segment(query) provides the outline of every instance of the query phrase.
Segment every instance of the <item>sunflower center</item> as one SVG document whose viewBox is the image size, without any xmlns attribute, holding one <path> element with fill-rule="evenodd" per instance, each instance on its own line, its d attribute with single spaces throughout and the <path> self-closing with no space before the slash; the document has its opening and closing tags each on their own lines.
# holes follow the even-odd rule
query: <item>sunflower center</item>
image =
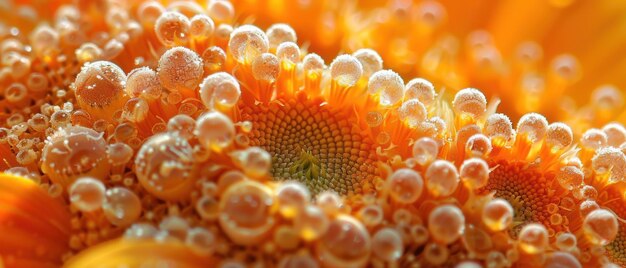
<svg viewBox="0 0 626 268">
<path fill-rule="evenodd" d="M 545 174 L 539 172 L 533 168 L 527 166 L 523 163 L 510 163 L 502 161 L 489 166 L 498 166 L 489 174 L 489 181 L 487 185 L 479 190 L 482 193 L 495 192 L 495 197 L 502 198 L 508 201 L 514 209 L 514 226 L 511 234 L 516 235 L 520 231 L 524 224 L 531 222 L 538 222 L 544 224 L 551 235 L 557 232 L 566 230 L 567 226 L 567 222 L 563 219 L 560 202 L 561 192 L 552 189 L 559 189 L 559 185 L 553 185 L 555 180 L 553 175 Z"/>
<path fill-rule="evenodd" d="M 295 180 L 305 184 L 315 194 L 325 190 L 332 190 L 344 195 L 350 193 L 361 194 L 371 189 L 371 183 L 377 175 L 375 151 L 371 138 L 355 127 L 357 120 L 352 109 L 330 107 L 322 102 L 306 99 L 290 99 L 272 102 L 268 105 L 243 105 L 241 109 L 242 119 L 252 122 L 253 128 L 249 137 L 252 145 L 262 147 L 272 155 L 272 166 L 271 173 L 276 180 Z"/>
</svg>

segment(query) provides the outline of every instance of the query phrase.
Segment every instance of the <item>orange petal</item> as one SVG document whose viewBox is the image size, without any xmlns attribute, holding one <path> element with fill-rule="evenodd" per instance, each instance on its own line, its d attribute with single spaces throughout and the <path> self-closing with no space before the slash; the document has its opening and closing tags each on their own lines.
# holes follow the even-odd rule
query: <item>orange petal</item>
<svg viewBox="0 0 626 268">
<path fill-rule="evenodd" d="M 59 201 L 51 197 L 35 183 L 28 179 L 11 175 L 0 173 L 0 235 L 0 262 L 6 267 L 54 267 L 60 265 L 64 254 L 69 253 L 70 221 L 70 214 L 68 208 Z"/>
<path fill-rule="evenodd" d="M 139 267 L 154 267 L 165 264 L 169 267 L 212 267 L 216 266 L 217 262 L 216 258 L 198 256 L 187 246 L 181 242 L 173 241 L 168 241 L 162 242 L 146 239 L 136 239 L 120 238 L 97 245 L 82 252 L 68 261 L 65 265 L 66 268 L 99 267 L 120 267 L 122 266 L 130 268 Z"/>
</svg>

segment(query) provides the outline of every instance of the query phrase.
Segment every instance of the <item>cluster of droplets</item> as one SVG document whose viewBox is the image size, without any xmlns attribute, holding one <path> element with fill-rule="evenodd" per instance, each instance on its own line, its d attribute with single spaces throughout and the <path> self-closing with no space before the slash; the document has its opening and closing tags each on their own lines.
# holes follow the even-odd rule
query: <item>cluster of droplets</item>
<svg viewBox="0 0 626 268">
<path fill-rule="evenodd" d="M 0 84 L 6 88 L 0 106 L 8 115 L 0 125 L 0 166 L 8 172 L 30 178 L 57 200 L 68 203 L 72 214 L 70 244 L 73 254 L 109 239 L 158 241 L 163 244 L 180 243 L 199 256 L 218 260 L 222 266 L 275 265 L 282 267 L 444 266 L 475 267 L 539 266 L 560 267 L 598 266 L 621 262 L 621 248 L 610 245 L 620 242 L 625 208 L 622 189 L 626 173 L 626 131 L 620 123 L 610 123 L 610 111 L 624 106 L 616 88 L 604 87 L 593 92 L 593 112 L 607 120 L 603 129 L 589 129 L 580 136 L 567 123 L 550 123 L 538 113 L 524 114 L 515 127 L 507 115 L 496 113 L 498 101 L 489 101 L 479 89 L 461 89 L 449 104 L 428 80 L 418 77 L 405 83 L 399 74 L 384 68 L 379 50 L 363 49 L 336 57 L 327 67 L 322 58 L 300 47 L 294 30 L 286 24 L 274 24 L 265 31 L 248 23 L 235 28 L 233 5 L 226 1 L 210 1 L 206 7 L 190 2 L 174 2 L 165 7 L 157 2 L 138 3 L 131 14 L 119 3 L 108 6 L 106 12 L 88 20 L 90 5 L 59 8 L 54 27 L 40 26 L 31 32 L 30 46 L 22 45 L 19 32 L 2 38 Z M 282 155 L 273 155 L 249 137 L 265 123 L 244 121 L 246 108 L 265 105 L 285 105 L 289 99 L 339 111 L 348 107 L 347 121 L 354 122 L 354 130 L 338 147 L 366 140 L 374 144 L 370 151 L 352 147 L 343 158 L 366 155 L 378 160 L 371 173 L 365 162 L 359 168 L 377 176 L 361 186 L 368 191 L 343 192 L 347 185 L 333 185 L 337 191 L 310 192 L 304 181 L 273 181 L 272 163 Z M 483 31 L 469 37 L 469 52 L 479 78 L 487 82 L 502 63 L 496 48 Z M 564 86 L 577 79 L 579 71 L 575 57 L 563 56 L 554 59 L 551 76 L 531 85 Z M 434 1 L 417 7 L 420 30 L 438 26 L 444 11 Z M 448 53 L 456 54 L 455 40 L 445 40 L 437 47 L 425 51 L 423 68 L 430 68 Z M 303 148 L 305 160 L 300 164 L 316 178 L 328 169 Z M 523 60 L 537 61 L 535 47 L 526 43 Z M 446 75 L 434 78 L 460 84 L 449 73 L 426 69 L 425 73 Z M 101 34 L 83 36 L 83 19 Z M 533 204 L 531 198 L 544 195 L 562 200 L 544 199 L 550 204 Z M 299 118 L 296 112 L 281 115 L 280 123 Z M 550 217 L 539 217 L 530 212 L 540 205 Z M 549 188 L 537 190 L 527 185 L 541 182 Z M 497 183 L 502 177 L 509 178 L 510 189 Z M 533 72 L 533 68 L 522 71 L 522 78 Z"/>
</svg>

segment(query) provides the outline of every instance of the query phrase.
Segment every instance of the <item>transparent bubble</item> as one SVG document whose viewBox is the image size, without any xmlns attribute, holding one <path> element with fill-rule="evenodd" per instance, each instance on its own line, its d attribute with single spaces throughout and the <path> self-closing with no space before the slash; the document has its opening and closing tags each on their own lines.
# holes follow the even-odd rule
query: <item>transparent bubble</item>
<svg viewBox="0 0 626 268">
<path fill-rule="evenodd" d="M 280 71 L 280 62 L 278 58 L 274 55 L 270 53 L 265 53 L 255 58 L 252 62 L 252 73 L 255 79 L 264 81 L 273 82 L 278 78 Z"/>
<path fill-rule="evenodd" d="M 125 104 L 122 111 L 122 118 L 135 123 L 142 122 L 147 116 L 149 112 L 149 105 L 144 99 L 140 98 L 130 98 Z"/>
<path fill-rule="evenodd" d="M 583 148 L 587 148 L 595 150 L 599 149 L 607 145 L 607 136 L 604 132 L 600 130 L 595 128 L 591 128 L 591 129 L 586 130 L 580 140 L 580 142 L 583 147 Z"/>
<path fill-rule="evenodd" d="M 276 49 L 276 55 L 279 59 L 283 60 L 287 60 L 293 63 L 296 63 L 300 61 L 300 49 L 298 45 L 292 42 L 282 42 Z"/>
<path fill-rule="evenodd" d="M 552 74 L 566 82 L 573 82 L 579 79 L 581 75 L 581 68 L 580 63 L 574 55 L 564 54 L 558 56 L 553 59 L 550 65 L 551 70 L 550 70 Z"/>
<path fill-rule="evenodd" d="M 329 220 L 323 210 L 316 206 L 308 205 L 301 210 L 298 214 L 294 221 L 294 226 L 299 233 L 301 238 L 306 241 L 312 241 L 317 239 L 321 236 L 325 234 L 329 226 Z"/>
<path fill-rule="evenodd" d="M 611 147 L 607 147 L 597 150 L 592 160 L 592 167 L 594 171 L 598 174 L 602 174 L 608 177 L 610 182 L 615 182 L 624 180 L 626 173 L 626 156 L 619 149 Z"/>
<path fill-rule="evenodd" d="M 189 34 L 191 23 L 189 19 L 184 15 L 178 12 L 172 11 L 167 11 L 162 13 L 156 21 L 155 27 L 155 31 L 157 38 L 164 46 L 169 47 L 173 47 L 179 45 L 186 44 L 189 39 Z"/>
<path fill-rule="evenodd" d="M 423 188 L 424 183 L 420 174 L 415 171 L 411 169 L 405 168 L 397 170 L 388 178 L 389 190 L 390 195 L 394 201 L 404 204 L 409 204 L 415 202 L 421 195 Z"/>
<path fill-rule="evenodd" d="M 363 73 L 363 67 L 357 59 L 352 56 L 344 54 L 339 56 L 334 59 L 330 66 L 331 72 L 331 78 L 335 81 L 341 86 L 345 87 L 349 87 L 355 85 L 358 80 L 359 80 Z"/>
<path fill-rule="evenodd" d="M 239 84 L 235 78 L 229 74 L 224 72 L 219 72 L 207 76 L 200 85 L 200 92 L 199 90 L 200 97 L 205 106 L 210 109 L 214 107 L 214 103 L 225 107 L 231 107 L 235 105 L 239 99 L 241 92 Z"/>
<path fill-rule="evenodd" d="M 158 229 L 151 224 L 147 223 L 135 223 L 125 230 L 124 237 L 126 239 L 151 239 L 155 237 L 158 231 Z"/>
<path fill-rule="evenodd" d="M 203 63 L 204 68 L 207 73 L 217 72 L 217 71 L 221 70 L 226 61 L 226 54 L 221 48 L 216 46 L 212 46 L 205 49 L 201 56 Z"/>
<path fill-rule="evenodd" d="M 195 133 L 201 145 L 208 149 L 216 150 L 220 150 L 229 146 L 233 141 L 235 134 L 235 129 L 231 119 L 219 112 L 215 111 L 211 111 L 201 115 L 196 121 Z"/>
<path fill-rule="evenodd" d="M 455 241 L 463 234 L 465 227 L 465 218 L 462 211 L 457 207 L 453 205 L 441 205 L 434 209 L 428 216 L 428 228 L 433 239 L 444 244 L 449 244 Z"/>
<path fill-rule="evenodd" d="M 228 45 L 228 47 L 234 58 L 240 63 L 249 63 L 262 54 L 268 52 L 269 48 L 269 41 L 267 35 L 257 27 L 252 25 L 244 25 L 235 29 L 230 35 L 230 39 Z"/>
<path fill-rule="evenodd" d="M 108 145 L 107 150 L 107 154 L 110 163 L 114 166 L 119 166 L 124 165 L 132 160 L 133 154 L 133 150 L 130 146 L 122 142 L 119 142 Z"/>
<path fill-rule="evenodd" d="M 163 92 L 157 73 L 153 70 L 147 67 L 141 67 L 133 70 L 128 74 L 128 76 L 125 89 L 126 93 L 132 97 L 141 97 L 141 98 L 149 101 L 152 100 L 158 100 L 161 96 Z"/>
<path fill-rule="evenodd" d="M 514 133 L 510 119 L 506 115 L 497 113 L 489 116 L 483 128 L 485 136 L 492 138 L 499 138 L 505 140 L 503 141 L 508 141 L 512 139 L 514 135 Z"/>
<path fill-rule="evenodd" d="M 482 134 L 475 134 L 468 139 L 465 145 L 466 152 L 473 156 L 482 157 L 486 157 L 491 152 L 493 148 L 491 142 L 489 138 Z"/>
<path fill-rule="evenodd" d="M 105 194 L 105 200 L 102 208 L 106 217 L 113 225 L 120 226 L 127 226 L 135 222 L 139 217 L 142 211 L 141 201 L 140 200 L 135 193 L 123 187 L 113 187 L 115 188 L 108 189 Z"/>
<path fill-rule="evenodd" d="M 419 100 L 415 99 L 411 99 L 402 103 L 401 107 L 398 110 L 398 114 L 400 119 L 405 121 L 408 126 L 412 128 L 417 128 L 427 117 L 427 112 L 425 107 Z"/>
<path fill-rule="evenodd" d="M 561 268 L 565 267 L 572 268 L 581 268 L 583 267 L 577 258 L 571 254 L 566 252 L 556 252 L 549 254 L 544 264 L 544 268 Z"/>
<path fill-rule="evenodd" d="M 460 168 L 460 177 L 470 188 L 475 189 L 485 186 L 488 182 L 489 176 L 490 171 L 487 162 L 482 159 L 476 158 L 472 158 L 464 161 Z"/>
<path fill-rule="evenodd" d="M 567 125 L 563 123 L 557 122 L 558 123 L 553 123 L 549 125 L 547 130 L 546 137 L 546 142 L 551 146 L 553 146 L 553 148 L 562 149 L 572 144 L 573 140 L 573 134 L 571 128 Z"/>
<path fill-rule="evenodd" d="M 433 84 L 427 80 L 422 78 L 416 78 L 409 81 L 406 85 L 404 89 L 404 100 L 417 99 L 422 103 L 427 106 L 431 104 L 434 100 L 436 96 L 435 90 Z"/>
<path fill-rule="evenodd" d="M 77 126 L 72 126 L 60 129 L 53 134 L 46 140 L 42 153 L 42 171 L 49 176 L 52 181 L 65 185 L 69 185 L 72 181 L 72 178 L 79 175 L 88 175 L 97 178 L 104 178 L 108 175 L 110 166 L 106 160 L 106 143 L 102 134 L 88 128 Z"/>
<path fill-rule="evenodd" d="M 235 243 L 239 245 L 253 245 L 259 243 L 268 235 L 275 221 L 272 215 L 273 208 L 276 202 L 272 194 L 271 189 L 260 183 L 248 180 L 237 183 L 228 188 L 220 200 L 219 207 L 221 212 L 219 216 L 219 223 L 226 235 Z"/>
<path fill-rule="evenodd" d="M 376 72 L 380 71 L 383 66 L 383 61 L 379 54 L 375 50 L 369 49 L 359 49 L 352 54 L 361 64 L 363 68 L 363 77 L 369 77 Z"/>
<path fill-rule="evenodd" d="M 605 209 L 596 209 L 586 215 L 583 224 L 583 230 L 586 236 L 590 242 L 596 245 L 604 246 L 608 244 L 615 239 L 617 235 L 619 226 L 616 216 L 610 211 Z"/>
<path fill-rule="evenodd" d="M 294 181 L 288 181 L 280 184 L 276 190 L 276 194 L 281 214 L 288 218 L 295 216 L 298 212 L 300 210 L 307 205 L 310 200 L 311 196 L 306 186 L 298 182 Z"/>
<path fill-rule="evenodd" d="M 193 135 L 194 130 L 196 121 L 188 115 L 184 114 L 179 114 L 169 119 L 167 126 L 167 130 L 175 132 L 181 137 L 186 139 L 190 139 Z"/>
<path fill-rule="evenodd" d="M 612 85 L 604 85 L 597 88 L 592 92 L 591 97 L 591 103 L 599 108 L 606 109 L 618 109 L 622 108 L 624 104 L 624 100 L 623 95 L 619 89 Z"/>
<path fill-rule="evenodd" d="M 560 171 L 556 176 L 557 180 L 562 187 L 570 191 L 578 187 L 583 183 L 584 175 L 581 169 L 577 167 L 571 166 L 567 166 L 560 169 Z"/>
<path fill-rule="evenodd" d="M 203 69 L 203 61 L 196 52 L 184 47 L 175 47 L 166 51 L 159 60 L 157 72 L 159 80 L 164 87 L 172 91 L 181 91 L 187 89 L 195 89 L 201 81 L 204 70 Z"/>
<path fill-rule="evenodd" d="M 104 107 L 108 107 L 117 100 L 121 98 L 124 93 L 124 89 L 126 82 L 126 75 L 122 69 L 113 63 L 106 61 L 96 61 L 98 62 L 88 63 L 82 67 L 80 72 L 76 77 L 73 86 L 79 106 L 84 107 L 97 107 L 101 109 Z"/>
<path fill-rule="evenodd" d="M 193 152 L 189 143 L 175 133 L 167 132 L 154 135 L 146 141 L 138 152 L 135 161 L 136 174 L 142 186 L 150 193 L 161 199 L 170 200 L 184 199 L 193 186 L 194 162 Z"/>
<path fill-rule="evenodd" d="M 380 94 L 380 104 L 387 106 L 392 105 L 396 103 L 402 99 L 404 88 L 404 82 L 400 76 L 396 73 L 390 70 L 382 70 L 375 73 L 369 78 L 368 85 L 368 94 Z M 425 110 L 421 104 L 421 107 Z"/>
<path fill-rule="evenodd" d="M 267 175 L 271 168 L 271 155 L 266 151 L 259 147 L 251 147 L 244 150 L 236 151 L 232 155 L 242 168 L 245 174 L 253 178 L 261 178 Z"/>
<path fill-rule="evenodd" d="M 618 123 L 609 123 L 602 128 L 602 130 L 606 135 L 607 139 L 607 143 L 609 146 L 618 147 L 623 144 L 626 140 L 626 130 L 622 124 Z"/>
<path fill-rule="evenodd" d="M 266 33 L 269 43 L 269 47 L 273 49 L 278 49 L 279 45 L 285 42 L 291 42 L 295 43 L 297 41 L 297 37 L 295 32 L 292 27 L 286 24 L 278 23 L 279 24 L 274 24 L 267 29 Z"/>
<path fill-rule="evenodd" d="M 389 228 L 382 228 L 377 231 L 372 238 L 372 251 L 374 255 L 383 260 L 388 261 L 396 261 L 403 255 L 404 251 L 404 247 L 402 239 L 399 233 L 395 229 Z"/>
<path fill-rule="evenodd" d="M 343 202 L 341 198 L 337 193 L 330 191 L 325 191 L 318 194 L 316 198 L 316 204 L 327 214 L 332 215 L 336 214 L 343 205 Z"/>
<path fill-rule="evenodd" d="M 365 206 L 358 211 L 358 216 L 361 221 L 366 227 L 371 228 L 375 227 L 382 223 L 384 219 L 384 213 L 382 207 L 376 204 L 370 204 Z"/>
<path fill-rule="evenodd" d="M 556 239 L 555 244 L 560 250 L 570 251 L 575 249 L 577 245 L 577 239 L 575 235 L 571 233 L 562 233 L 558 235 L 557 235 Z"/>
<path fill-rule="evenodd" d="M 196 37 L 209 38 L 212 34 L 215 28 L 213 20 L 208 16 L 204 14 L 197 14 L 191 18 L 189 32 L 192 36 Z"/>
<path fill-rule="evenodd" d="M 325 69 L 325 64 L 323 59 L 318 55 L 314 53 L 310 53 L 303 57 L 303 68 L 305 72 L 316 71 L 321 71 Z"/>
<path fill-rule="evenodd" d="M 486 107 L 487 101 L 483 93 L 477 89 L 471 88 L 466 88 L 457 92 L 452 103 L 455 112 L 460 113 L 465 113 L 473 115 L 474 117 L 478 117 L 482 115 L 486 111 Z"/>
<path fill-rule="evenodd" d="M 231 21 L 234 17 L 235 11 L 233 5 L 228 1 L 209 1 L 207 8 L 207 11 L 211 17 L 218 21 L 226 22 Z"/>
<path fill-rule="evenodd" d="M 503 199 L 498 198 L 490 201 L 483 207 L 482 214 L 482 221 L 490 230 L 495 231 L 500 231 L 505 230 L 511 225 L 513 221 L 514 211 L 512 207 L 509 202 Z"/>
<path fill-rule="evenodd" d="M 372 243 L 369 233 L 361 223 L 353 218 L 345 215 L 341 215 L 331 221 L 327 231 L 321 238 L 317 244 L 317 258 L 321 261 L 323 266 L 340 267 L 358 267 L 363 266 L 367 263 L 371 251 Z"/>
<path fill-rule="evenodd" d="M 459 181 L 459 175 L 455 166 L 451 163 L 445 160 L 437 160 L 431 163 L 426 171 L 426 187 L 430 193 L 434 196 L 448 196 L 452 194 L 457 188 Z"/>
<path fill-rule="evenodd" d="M 105 187 L 103 183 L 99 180 L 89 177 L 82 177 L 84 178 L 77 179 L 71 186 L 69 190 L 69 197 L 71 204 L 81 211 L 88 212 L 97 210 L 101 207 L 105 199 Z"/>
<path fill-rule="evenodd" d="M 188 222 L 184 219 L 176 215 L 169 215 L 163 218 L 159 224 L 159 229 L 167 234 L 167 237 L 176 239 L 182 241 L 184 241 L 188 234 L 190 227 Z"/>
<path fill-rule="evenodd" d="M 422 137 L 416 141 L 413 145 L 412 152 L 414 158 L 416 159 L 417 163 L 423 166 L 431 162 L 437 158 L 439 151 L 439 146 L 437 142 L 433 139 L 428 137 Z"/>
<path fill-rule="evenodd" d="M 283 225 L 277 228 L 274 232 L 273 238 L 273 242 L 280 248 L 284 250 L 292 250 L 298 247 L 300 242 L 300 238 L 298 233 L 293 227 Z"/>
<path fill-rule="evenodd" d="M 520 232 L 518 237 L 519 245 L 520 249 L 529 254 L 533 254 L 542 253 L 547 249 L 549 242 L 549 238 L 548 233 L 546 229 L 542 224 L 531 223 L 524 226 Z"/>
</svg>

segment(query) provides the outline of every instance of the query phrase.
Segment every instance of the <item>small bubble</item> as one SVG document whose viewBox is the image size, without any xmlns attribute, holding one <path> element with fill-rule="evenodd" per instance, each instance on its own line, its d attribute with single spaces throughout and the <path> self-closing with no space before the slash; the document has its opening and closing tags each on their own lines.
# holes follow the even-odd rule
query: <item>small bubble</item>
<svg viewBox="0 0 626 268">
<path fill-rule="evenodd" d="M 267 35 L 257 27 L 252 25 L 244 25 L 235 29 L 230 35 L 230 39 L 228 45 L 228 47 L 234 58 L 240 63 L 249 63 L 254 59 L 264 53 L 268 52 L 269 48 L 269 41 Z"/>
<path fill-rule="evenodd" d="M 264 81 L 273 82 L 278 78 L 280 71 L 280 62 L 278 58 L 274 55 L 270 53 L 264 53 L 255 58 L 252 62 L 252 73 L 255 79 Z"/>
<path fill-rule="evenodd" d="M 300 61 L 300 49 L 298 45 L 292 42 L 282 42 L 276 49 L 276 55 L 279 59 L 283 60 L 287 60 L 293 63 L 296 63 Z"/>
<path fill-rule="evenodd" d="M 70 202 L 77 208 L 82 211 L 88 212 L 100 209 L 105 199 L 105 188 L 104 184 L 100 181 L 96 179 L 88 177 L 84 177 L 77 180 L 73 183 L 69 190 L 69 194 Z"/>
<path fill-rule="evenodd" d="M 484 186 L 488 183 L 489 175 L 489 167 L 486 161 L 482 159 L 478 158 L 472 158 L 464 161 L 460 168 L 460 176 L 463 181 L 472 189 L 476 189 L 480 188 Z"/>
<path fill-rule="evenodd" d="M 275 221 L 271 214 L 274 206 L 276 202 L 272 194 L 271 189 L 260 183 L 248 180 L 237 183 L 228 188 L 221 198 L 219 206 L 221 212 L 219 215 L 219 223 L 225 233 L 235 244 L 242 245 L 253 245 L 262 241 L 269 233 Z"/>
<path fill-rule="evenodd" d="M 363 68 L 363 77 L 369 77 L 373 74 L 381 70 L 383 66 L 383 61 L 379 54 L 375 50 L 369 49 L 359 49 L 352 54 L 361 64 Z"/>
<path fill-rule="evenodd" d="M 439 146 L 437 142 L 433 139 L 428 137 L 422 137 L 416 141 L 413 145 L 412 152 L 413 157 L 416 159 L 417 163 L 423 166 L 430 163 L 438 157 L 439 151 Z"/>
<path fill-rule="evenodd" d="M 155 31 L 157 38 L 164 46 L 169 47 L 173 47 L 179 45 L 185 44 L 188 42 L 191 23 L 188 18 L 184 15 L 178 12 L 172 11 L 167 11 L 162 13 L 156 21 L 155 26 Z"/>
<path fill-rule="evenodd" d="M 390 70 L 382 70 L 375 73 L 369 78 L 368 85 L 368 94 L 380 94 L 380 104 L 386 106 L 392 105 L 396 103 L 402 99 L 404 88 L 404 83 L 401 77 L 396 73 Z M 422 104 L 420 110 L 423 110 L 425 115 L 425 109 Z M 417 103 L 421 104 L 418 100 Z"/>
<path fill-rule="evenodd" d="M 400 119 L 405 121 L 409 127 L 413 128 L 417 128 L 427 117 L 427 112 L 425 107 L 419 100 L 415 99 L 410 99 L 410 100 L 403 102 L 401 106 L 398 110 L 398 114 Z"/>
<path fill-rule="evenodd" d="M 330 66 L 332 79 L 337 82 L 340 86 L 349 87 L 355 85 L 358 80 L 359 80 L 363 73 L 363 68 L 358 60 L 352 56 L 344 54 L 339 56 L 334 59 Z"/>
<path fill-rule="evenodd" d="M 274 24 L 267 29 L 266 33 L 269 43 L 269 47 L 273 49 L 278 49 L 279 45 L 285 42 L 291 42 L 295 43 L 297 41 L 297 37 L 295 32 L 292 27 L 286 24 L 278 23 L 279 24 Z"/>
<path fill-rule="evenodd" d="M 553 148 L 562 149 L 571 145 L 573 141 L 573 134 L 571 128 L 567 125 L 563 123 L 557 122 L 558 123 L 553 123 L 549 125 L 547 130 L 546 137 L 546 142 Z"/>
<path fill-rule="evenodd" d="M 192 17 L 190 21 L 190 25 L 189 32 L 193 37 L 209 38 L 212 34 L 215 28 L 213 20 L 208 16 L 204 14 L 199 14 Z"/>
<path fill-rule="evenodd" d="M 422 103 L 427 106 L 431 104 L 434 100 L 436 96 L 435 90 L 433 84 L 427 80 L 422 78 L 416 78 L 409 81 L 406 85 L 404 89 L 404 93 L 403 100 L 418 99 Z"/>
<path fill-rule="evenodd" d="M 172 91 L 181 91 L 185 89 L 195 89 L 201 81 L 204 70 L 203 67 L 203 61 L 196 52 L 184 47 L 175 47 L 166 51 L 159 60 L 157 72 L 159 80 L 164 87 Z"/>
<path fill-rule="evenodd" d="M 424 183 L 420 174 L 413 170 L 408 168 L 404 168 L 396 171 L 388 178 L 389 190 L 391 197 L 397 202 L 404 204 L 409 204 L 415 202 L 420 196 L 422 192 Z"/>
<path fill-rule="evenodd" d="M 544 226 L 540 224 L 531 223 L 524 226 L 520 232 L 518 239 L 519 243 L 519 247 L 525 252 L 529 254 L 535 254 L 544 252 L 548 246 L 549 240 L 548 232 Z"/>
<path fill-rule="evenodd" d="M 482 221 L 490 230 L 495 231 L 501 231 L 506 229 L 512 224 L 513 220 L 514 212 L 512 207 L 506 200 L 497 198 L 488 202 L 484 207 L 482 211 Z"/>
<path fill-rule="evenodd" d="M 456 94 L 452 103 L 454 110 L 458 113 L 466 113 L 472 115 L 473 117 L 477 117 L 481 116 L 486 111 L 486 107 L 487 101 L 485 97 L 482 92 L 476 89 L 472 88 L 466 88 L 461 90 Z"/>
<path fill-rule="evenodd" d="M 623 144 L 626 140 L 626 130 L 622 124 L 618 123 L 609 123 L 602 128 L 602 131 L 606 134 L 607 140 L 607 144 L 610 146 L 616 147 L 616 148 Z"/>
<path fill-rule="evenodd" d="M 457 207 L 453 205 L 441 205 L 434 209 L 428 216 L 428 228 L 433 239 L 444 244 L 449 244 L 455 241 L 463 234 L 465 226 L 465 218 L 462 211 Z"/>
<path fill-rule="evenodd" d="M 235 128 L 230 118 L 219 112 L 215 111 L 211 111 L 200 116 L 196 121 L 195 133 L 199 141 L 205 148 L 215 150 L 220 150 L 229 146 L 233 141 L 235 134 Z"/>
<path fill-rule="evenodd" d="M 597 209 L 586 215 L 583 224 L 583 230 L 586 236 L 590 242 L 597 245 L 604 246 L 608 244 L 616 238 L 617 234 L 619 225 L 616 216 L 612 212 L 605 209 Z"/>
<path fill-rule="evenodd" d="M 202 101 L 205 106 L 210 109 L 214 107 L 214 103 L 226 107 L 231 107 L 235 105 L 239 99 L 241 92 L 239 84 L 235 78 L 229 74 L 224 72 L 219 72 L 207 76 L 200 85 L 199 95 Z"/>
<path fill-rule="evenodd" d="M 102 208 L 107 219 L 113 224 L 117 226 L 127 226 L 135 222 L 139 217 L 142 211 L 141 202 L 135 193 L 123 187 L 117 187 L 106 190 L 105 199 Z"/>
<path fill-rule="evenodd" d="M 577 167 L 571 166 L 567 166 L 560 169 L 560 171 L 556 176 L 557 180 L 562 187 L 567 190 L 571 191 L 575 188 L 577 188 L 583 183 L 584 175 L 581 169 Z"/>
<path fill-rule="evenodd" d="M 594 128 L 592 128 L 585 131 L 580 140 L 580 142 L 583 148 L 589 148 L 587 149 L 597 150 L 607 145 L 607 135 L 602 130 Z"/>
<path fill-rule="evenodd" d="M 459 176 L 456 167 L 451 163 L 445 160 L 437 160 L 430 164 L 425 174 L 426 178 L 426 187 L 431 194 L 435 196 L 448 196 L 452 194 L 457 188 L 459 181 Z"/>
<path fill-rule="evenodd" d="M 404 252 L 404 247 L 403 242 L 401 237 L 395 229 L 389 228 L 384 228 L 377 231 L 372 238 L 372 250 L 374 255 L 383 260 L 391 262 L 398 260 L 402 256 Z"/>
<path fill-rule="evenodd" d="M 317 71 L 321 71 L 325 69 L 325 64 L 323 59 L 318 55 L 314 53 L 310 53 L 303 57 L 303 68 L 305 72 Z"/>
<path fill-rule="evenodd" d="M 194 160 L 192 148 L 186 140 L 174 133 L 166 132 L 151 137 L 143 144 L 139 150 L 135 159 L 135 166 L 137 178 L 143 187 L 150 193 L 161 199 L 170 200 L 184 199 L 187 198 L 186 194 L 190 191 L 194 181 L 191 177 L 194 171 Z"/>
</svg>

